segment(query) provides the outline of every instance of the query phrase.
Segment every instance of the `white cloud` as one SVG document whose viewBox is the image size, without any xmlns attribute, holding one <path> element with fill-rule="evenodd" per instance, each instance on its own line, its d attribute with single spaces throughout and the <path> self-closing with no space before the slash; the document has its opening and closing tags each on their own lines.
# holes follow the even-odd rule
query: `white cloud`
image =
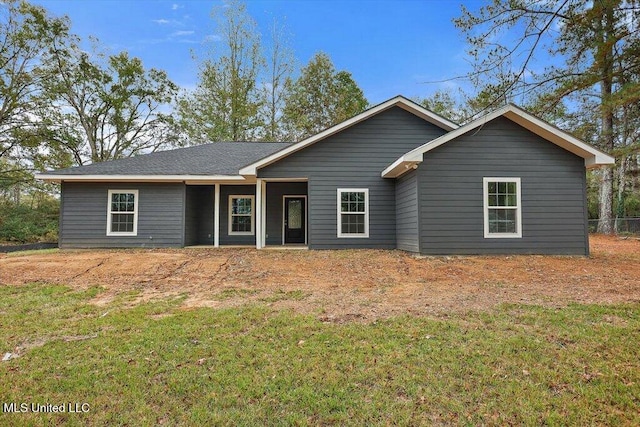
<svg viewBox="0 0 640 427">
<path fill-rule="evenodd" d="M 172 11 L 173 9 L 174 11 L 184 7 L 184 6 L 177 4 L 178 3 L 173 3 L 171 7 Z"/>
<path fill-rule="evenodd" d="M 222 40 L 222 36 L 216 34 L 213 34 L 205 36 L 204 41 L 211 42 L 218 42 Z"/>
<path fill-rule="evenodd" d="M 171 34 L 170 37 L 181 37 L 185 36 L 192 35 L 196 32 L 195 31 L 189 30 L 183 30 L 179 31 L 176 31 Z"/>
<path fill-rule="evenodd" d="M 166 19 L 155 19 L 151 21 L 160 25 L 165 25 L 170 23 L 172 21 L 170 21 Z"/>
</svg>

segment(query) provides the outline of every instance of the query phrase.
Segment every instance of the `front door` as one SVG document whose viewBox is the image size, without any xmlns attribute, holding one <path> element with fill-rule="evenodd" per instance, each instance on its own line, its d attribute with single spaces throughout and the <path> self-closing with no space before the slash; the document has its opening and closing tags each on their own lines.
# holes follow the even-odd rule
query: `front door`
<svg viewBox="0 0 640 427">
<path fill-rule="evenodd" d="M 306 216 L 306 208 L 305 206 L 306 198 L 302 197 L 289 196 L 285 196 L 284 201 L 284 244 L 304 244 L 306 239 L 306 226 L 305 222 Z"/>
</svg>

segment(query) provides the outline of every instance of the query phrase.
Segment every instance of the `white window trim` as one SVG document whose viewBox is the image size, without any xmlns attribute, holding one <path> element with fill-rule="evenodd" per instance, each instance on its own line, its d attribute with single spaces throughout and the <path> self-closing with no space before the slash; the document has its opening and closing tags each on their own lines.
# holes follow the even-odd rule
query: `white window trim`
<svg viewBox="0 0 640 427">
<path fill-rule="evenodd" d="M 229 195 L 228 200 L 228 235 L 255 235 L 255 195 Z M 232 216 L 233 218 L 232 209 L 232 198 L 247 198 L 251 199 L 251 232 L 236 232 L 232 231 Z M 237 214 L 234 216 L 247 216 L 238 214 Z"/>
<path fill-rule="evenodd" d="M 337 238 L 369 238 L 369 192 L 368 188 L 337 188 Z M 364 227 L 365 226 L 363 234 L 347 233 L 342 233 L 341 228 L 341 192 L 364 192 L 365 198 L 365 209 L 364 213 L 365 221 Z M 353 212 L 348 214 L 354 214 Z"/>
<path fill-rule="evenodd" d="M 139 190 L 123 189 L 108 189 L 107 212 L 107 223 L 106 236 L 137 236 L 138 222 Z M 111 212 L 111 206 L 112 194 L 116 194 L 129 193 L 134 194 L 134 209 L 133 213 L 134 217 L 133 224 L 133 232 L 113 232 L 111 227 L 112 223 L 112 213 L 119 213 L 117 212 Z"/>
<path fill-rule="evenodd" d="M 483 199 L 484 221 L 484 238 L 522 238 L 522 214 L 521 191 L 521 178 L 517 177 L 483 177 Z M 489 233 L 489 216 L 488 193 L 488 182 L 516 182 L 517 202 L 517 206 L 515 207 L 516 213 L 516 233 Z M 501 209 L 506 207 L 492 207 Z"/>
</svg>

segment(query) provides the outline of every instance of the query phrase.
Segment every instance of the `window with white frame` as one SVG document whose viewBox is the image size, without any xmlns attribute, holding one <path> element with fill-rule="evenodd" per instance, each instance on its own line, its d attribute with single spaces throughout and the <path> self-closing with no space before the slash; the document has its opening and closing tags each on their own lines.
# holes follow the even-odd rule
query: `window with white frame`
<svg viewBox="0 0 640 427">
<path fill-rule="evenodd" d="M 254 235 L 254 201 L 255 197 L 252 195 L 229 195 L 229 229 L 228 231 L 229 235 Z"/>
<path fill-rule="evenodd" d="M 369 208 L 368 189 L 337 189 L 337 237 L 349 237 L 364 238 L 369 237 Z"/>
<path fill-rule="evenodd" d="M 484 238 L 522 238 L 522 233 L 521 190 L 521 183 L 520 178 L 492 177 L 483 177 L 484 195 Z"/>
<path fill-rule="evenodd" d="M 107 236 L 137 236 L 138 208 L 138 190 L 119 190 L 108 190 L 107 227 Z"/>
</svg>

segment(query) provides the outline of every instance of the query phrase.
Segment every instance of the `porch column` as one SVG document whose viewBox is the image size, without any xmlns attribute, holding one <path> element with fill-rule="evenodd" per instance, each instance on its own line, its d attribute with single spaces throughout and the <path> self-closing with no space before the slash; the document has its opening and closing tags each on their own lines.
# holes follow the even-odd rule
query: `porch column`
<svg viewBox="0 0 640 427">
<path fill-rule="evenodd" d="M 267 213 L 266 206 L 267 195 L 266 186 L 266 181 L 262 180 L 261 181 L 262 206 L 261 209 L 262 214 L 261 217 L 261 247 L 266 246 L 266 217 Z"/>
<path fill-rule="evenodd" d="M 260 250 L 263 246 L 262 233 L 263 235 L 263 223 L 262 219 L 263 213 L 263 180 L 259 178 L 256 181 L 256 187 L 255 210 L 256 208 L 255 217 L 255 228 L 256 248 Z"/>
<path fill-rule="evenodd" d="M 213 232 L 214 238 L 214 247 L 219 247 L 219 236 L 220 214 L 220 184 L 216 183 L 214 186 L 214 228 Z"/>
</svg>

